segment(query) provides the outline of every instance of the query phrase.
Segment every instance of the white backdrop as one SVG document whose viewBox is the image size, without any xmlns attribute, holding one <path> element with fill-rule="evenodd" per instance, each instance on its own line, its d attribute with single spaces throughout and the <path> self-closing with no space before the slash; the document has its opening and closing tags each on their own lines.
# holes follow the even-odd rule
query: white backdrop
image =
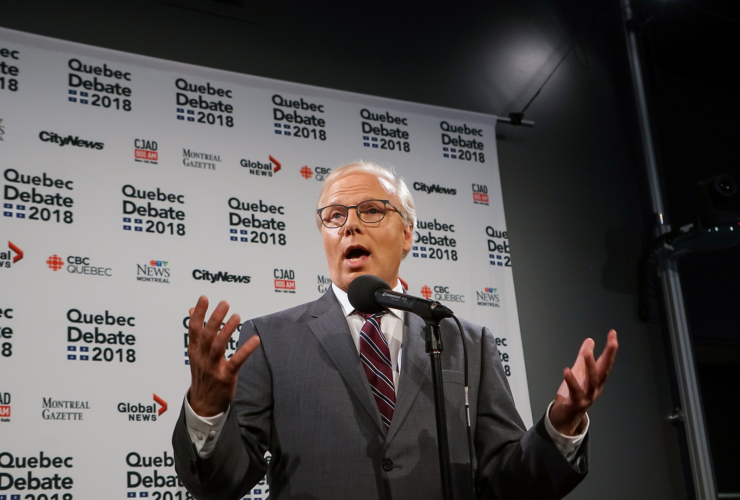
<svg viewBox="0 0 740 500">
<path fill-rule="evenodd" d="M 332 168 L 359 158 L 394 165 L 412 189 L 420 217 L 414 247 L 400 269 L 411 294 L 439 299 L 461 316 L 489 327 L 496 336 L 518 409 L 528 426 L 532 424 L 496 154 L 495 117 L 272 80 L 139 56 L 0 29 L 0 165 L 3 189 L 0 248 L 0 500 L 57 500 L 115 498 L 187 499 L 172 467 L 170 438 L 189 379 L 186 351 L 186 314 L 201 293 L 213 302 L 227 298 L 243 319 L 259 316 L 319 298 L 330 283 L 313 209 L 324 177 Z M 261 484 L 245 498 L 264 499 L 268 488 Z"/>
</svg>

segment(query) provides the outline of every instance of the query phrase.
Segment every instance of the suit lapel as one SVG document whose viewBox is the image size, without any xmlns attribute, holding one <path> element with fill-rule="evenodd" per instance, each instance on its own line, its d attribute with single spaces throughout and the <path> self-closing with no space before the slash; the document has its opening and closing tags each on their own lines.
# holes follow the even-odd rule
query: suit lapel
<svg viewBox="0 0 740 500">
<path fill-rule="evenodd" d="M 417 316 L 411 313 L 406 313 L 402 346 L 402 361 L 396 405 L 391 423 L 386 439 L 386 447 L 390 443 L 409 411 L 431 367 L 430 362 L 425 350 L 425 341 L 423 336 L 424 322 Z"/>
<path fill-rule="evenodd" d="M 380 415 L 370 389 L 369 384 L 362 368 L 358 353 L 341 307 L 331 289 L 317 302 L 317 306 L 312 315 L 313 319 L 307 323 L 346 382 L 375 422 L 379 430 L 385 434 L 385 429 L 380 419 Z"/>
</svg>

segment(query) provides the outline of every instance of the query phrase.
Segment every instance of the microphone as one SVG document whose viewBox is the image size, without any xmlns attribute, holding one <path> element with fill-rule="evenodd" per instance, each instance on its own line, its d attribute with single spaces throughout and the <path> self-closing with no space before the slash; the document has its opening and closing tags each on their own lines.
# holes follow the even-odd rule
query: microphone
<svg viewBox="0 0 740 500">
<path fill-rule="evenodd" d="M 414 313 L 426 321 L 436 323 L 443 319 L 454 316 L 453 311 L 436 301 L 429 300 L 393 291 L 389 285 L 382 279 L 373 275 L 361 275 L 353 280 L 348 289 L 348 299 L 356 310 L 372 314 L 377 313 L 386 308 L 392 308 Z"/>
</svg>

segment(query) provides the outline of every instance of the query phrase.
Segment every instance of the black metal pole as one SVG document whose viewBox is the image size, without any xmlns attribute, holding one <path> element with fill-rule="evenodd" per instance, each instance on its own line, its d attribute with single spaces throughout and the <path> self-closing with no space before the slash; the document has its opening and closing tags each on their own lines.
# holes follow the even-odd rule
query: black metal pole
<svg viewBox="0 0 740 500">
<path fill-rule="evenodd" d="M 426 323 L 426 350 L 430 357 L 432 373 L 436 420 L 442 491 L 444 500 L 452 500 L 451 467 L 450 462 L 445 402 L 441 364 L 441 353 L 443 349 L 440 329 L 438 323 Z"/>
</svg>

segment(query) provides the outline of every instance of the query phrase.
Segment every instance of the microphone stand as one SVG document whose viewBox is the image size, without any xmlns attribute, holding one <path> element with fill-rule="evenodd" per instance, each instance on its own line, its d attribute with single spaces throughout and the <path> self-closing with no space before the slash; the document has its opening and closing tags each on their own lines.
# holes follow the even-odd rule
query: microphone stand
<svg viewBox="0 0 740 500">
<path fill-rule="evenodd" d="M 450 461 L 447 424 L 441 362 L 441 355 L 443 348 L 440 328 L 438 319 L 426 316 L 425 323 L 426 352 L 430 355 L 434 395 L 439 457 L 443 496 L 443 500 L 452 500 L 451 467 Z"/>
</svg>

